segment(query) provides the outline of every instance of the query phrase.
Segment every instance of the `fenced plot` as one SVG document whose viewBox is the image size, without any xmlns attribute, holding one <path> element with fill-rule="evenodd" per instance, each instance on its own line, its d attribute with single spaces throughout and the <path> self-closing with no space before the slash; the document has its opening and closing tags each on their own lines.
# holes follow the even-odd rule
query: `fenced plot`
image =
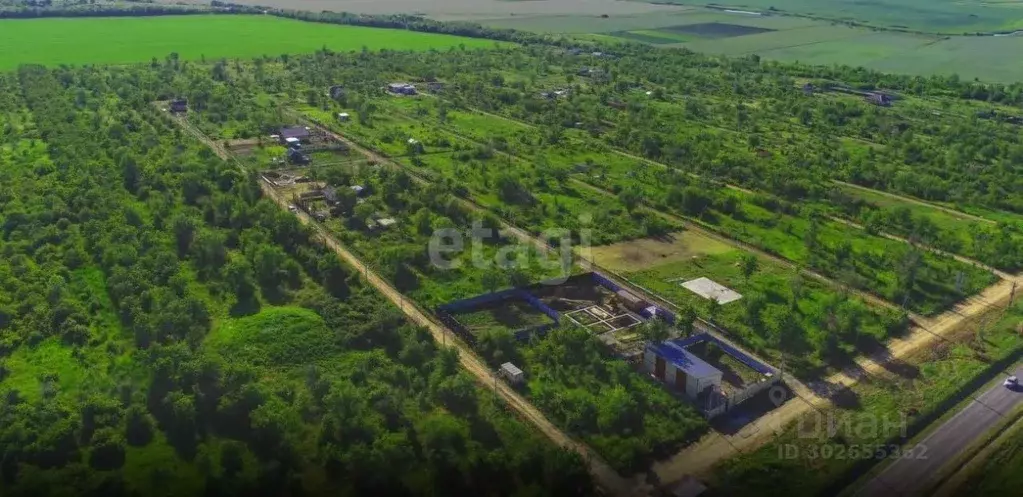
<svg viewBox="0 0 1023 497">
<path fill-rule="evenodd" d="M 489 304 L 470 311 L 459 313 L 454 313 L 453 317 L 467 328 L 469 332 L 478 337 L 496 331 L 507 330 L 513 332 L 555 323 L 548 315 L 532 306 L 524 300 L 514 299 L 509 299 Z"/>
</svg>

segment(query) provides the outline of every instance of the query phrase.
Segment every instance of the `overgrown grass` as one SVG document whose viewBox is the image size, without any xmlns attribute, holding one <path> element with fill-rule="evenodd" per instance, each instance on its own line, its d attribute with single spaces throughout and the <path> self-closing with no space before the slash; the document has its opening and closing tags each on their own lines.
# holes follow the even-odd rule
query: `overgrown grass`
<svg viewBox="0 0 1023 497">
<path fill-rule="evenodd" d="M 289 367 L 307 365 L 336 351 L 336 341 L 334 335 L 326 326 L 322 318 L 311 310 L 297 307 L 268 307 L 253 315 L 231 320 L 225 323 L 207 337 L 205 346 L 232 359 L 260 366 L 275 367 Z"/>
<path fill-rule="evenodd" d="M 884 374 L 866 376 L 850 389 L 833 396 L 834 407 L 823 413 L 813 412 L 807 414 L 801 423 L 793 426 L 770 443 L 753 452 L 740 455 L 721 464 L 714 472 L 712 495 L 773 495 L 796 497 L 822 494 L 842 478 L 846 478 L 856 465 L 862 463 L 860 458 L 824 458 L 811 456 L 825 444 L 846 448 L 889 443 L 890 439 L 909 429 L 920 419 L 931 419 L 945 404 L 958 402 L 967 392 L 960 391 L 992 364 L 1013 354 L 1023 343 L 1017 331 L 1023 316 L 1023 302 L 1019 302 L 1004 314 L 996 312 L 970 324 L 950 339 L 903 361 L 894 363 Z M 820 420 L 830 415 L 837 421 L 838 431 L 830 437 Z M 786 444 L 798 447 L 799 457 L 784 457 Z"/>
</svg>

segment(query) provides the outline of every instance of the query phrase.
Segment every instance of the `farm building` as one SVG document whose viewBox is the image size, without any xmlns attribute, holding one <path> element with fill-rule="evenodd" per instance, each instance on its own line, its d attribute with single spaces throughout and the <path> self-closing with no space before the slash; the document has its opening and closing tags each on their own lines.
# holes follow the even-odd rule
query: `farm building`
<svg viewBox="0 0 1023 497">
<path fill-rule="evenodd" d="M 170 102 L 169 109 L 171 113 L 182 113 L 187 112 L 188 108 L 188 104 L 186 99 L 177 99 Z"/>
<path fill-rule="evenodd" d="M 411 84 L 407 83 L 390 83 L 387 88 L 390 93 L 400 95 L 416 95 L 417 93 L 415 86 Z"/>
<path fill-rule="evenodd" d="M 728 411 L 780 381 L 777 370 L 740 350 L 733 345 L 707 331 L 703 331 L 686 338 L 670 340 L 665 342 L 646 345 L 643 356 L 643 368 L 670 387 L 684 394 L 697 405 L 707 418 L 711 418 Z"/>
<path fill-rule="evenodd" d="M 512 363 L 507 361 L 506 363 L 502 364 L 499 371 L 501 375 L 507 379 L 511 384 L 521 384 L 525 379 L 523 371 Z"/>
<path fill-rule="evenodd" d="M 311 132 L 307 127 L 299 126 L 283 127 L 276 136 L 277 136 L 282 145 L 289 145 L 289 139 L 297 140 L 300 143 L 305 143 L 309 141 L 311 137 Z"/>
<path fill-rule="evenodd" d="M 644 352 L 644 368 L 658 378 L 694 400 L 709 389 L 720 386 L 723 373 L 698 357 L 671 341 L 655 344 L 648 344 Z"/>
</svg>

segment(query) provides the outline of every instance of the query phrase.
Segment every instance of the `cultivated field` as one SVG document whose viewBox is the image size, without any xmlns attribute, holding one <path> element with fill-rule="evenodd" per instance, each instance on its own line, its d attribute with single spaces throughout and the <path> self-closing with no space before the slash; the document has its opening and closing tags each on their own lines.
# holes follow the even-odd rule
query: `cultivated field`
<svg viewBox="0 0 1023 497">
<path fill-rule="evenodd" d="M 1023 78 L 1023 69 L 1017 64 L 1005 64 L 1006 58 L 1023 50 L 1023 38 L 1016 36 L 963 36 L 961 31 L 952 31 L 951 36 L 874 30 L 831 21 L 780 15 L 751 15 L 687 5 L 686 10 L 630 15 L 614 15 L 604 18 L 598 14 L 554 15 L 526 15 L 480 19 L 485 25 L 551 33 L 567 33 L 586 38 L 592 37 L 604 41 L 633 41 L 665 47 L 683 47 L 705 53 L 739 56 L 755 53 L 765 59 L 816 64 L 861 66 L 888 72 L 925 75 L 938 74 L 957 74 L 963 77 L 1002 82 L 1012 82 Z M 730 30 L 723 24 L 765 30 L 758 33 L 740 33 L 740 28 L 732 28 L 731 36 L 725 36 Z M 707 32 L 705 26 L 717 24 L 720 29 Z M 924 32 L 940 31 L 935 27 Z"/>
<path fill-rule="evenodd" d="M 154 58 L 161 59 L 173 53 L 190 60 L 305 53 L 326 47 L 336 51 L 392 49 L 413 50 L 445 49 L 462 45 L 469 47 L 493 47 L 493 41 L 417 32 L 310 23 L 273 17 L 211 15 L 128 18 L 62 18 L 0 21 L 0 71 L 28 63 L 48 65 L 69 64 L 117 64 L 147 62 Z"/>
<path fill-rule="evenodd" d="M 765 12 L 770 10 L 834 20 L 853 21 L 880 27 L 888 27 L 949 34 L 1000 31 L 1009 31 L 1023 28 L 1023 16 L 1016 1 L 978 3 L 949 0 L 885 0 L 873 2 L 861 2 L 846 0 L 817 1 L 813 0 L 737 0 L 723 3 L 738 9 Z M 703 5 L 691 0 L 667 0 L 668 3 Z"/>
</svg>

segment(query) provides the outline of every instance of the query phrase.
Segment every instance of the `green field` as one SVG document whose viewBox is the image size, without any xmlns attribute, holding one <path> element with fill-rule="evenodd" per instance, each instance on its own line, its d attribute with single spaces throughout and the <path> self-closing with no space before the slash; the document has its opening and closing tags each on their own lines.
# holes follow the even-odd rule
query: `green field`
<svg viewBox="0 0 1023 497">
<path fill-rule="evenodd" d="M 129 18 L 67 18 L 0 21 L 0 70 L 12 69 L 21 64 L 32 63 L 48 65 L 71 64 L 116 64 L 144 62 L 176 52 L 181 58 L 194 60 L 227 57 L 252 57 L 309 52 L 325 47 L 337 51 L 392 49 L 409 50 L 444 49 L 461 46 L 482 48 L 494 46 L 494 41 L 428 33 L 301 22 L 273 17 L 203 15 Z"/>
<path fill-rule="evenodd" d="M 809 0 L 742 0 L 734 4 L 724 3 L 728 5 L 737 5 L 741 8 L 757 11 L 771 10 L 835 20 L 850 20 L 874 26 L 909 29 L 920 31 L 953 34 L 1015 30 L 1023 27 L 1023 15 L 1017 2 L 1007 1 L 981 2 L 964 2 L 953 0 L 883 0 L 864 2 L 853 0 L 831 0 L 824 2 Z M 688 4 L 691 0 L 667 0 L 673 3 Z"/>
<path fill-rule="evenodd" d="M 941 23 L 929 27 L 912 26 L 924 32 L 938 32 L 950 34 L 918 34 L 850 26 L 844 22 L 776 14 L 755 16 L 693 6 L 681 11 L 602 18 L 595 16 L 560 16 L 503 18 L 481 21 L 489 26 L 549 33 L 573 34 L 582 39 L 598 39 L 605 42 L 639 42 L 667 48 L 684 47 L 694 51 L 720 55 L 738 56 L 756 54 L 765 59 L 813 64 L 861 66 L 886 72 L 920 75 L 951 75 L 997 82 L 1011 82 L 1023 79 L 1023 66 L 1005 63 L 1007 58 L 1023 51 L 1023 38 L 1016 36 L 962 36 L 963 30 L 948 31 Z M 685 31 L 686 26 L 715 23 L 768 29 L 773 31 L 729 37 L 703 36 Z M 775 3 L 776 8 L 789 12 L 815 12 L 794 7 L 788 9 Z M 767 0 L 745 8 L 756 10 L 760 3 L 764 4 L 760 10 L 767 11 Z M 991 24 L 986 30 L 1004 29 Z M 907 13 L 905 19 L 916 19 Z M 836 19 L 846 18 L 835 14 Z"/>
</svg>

